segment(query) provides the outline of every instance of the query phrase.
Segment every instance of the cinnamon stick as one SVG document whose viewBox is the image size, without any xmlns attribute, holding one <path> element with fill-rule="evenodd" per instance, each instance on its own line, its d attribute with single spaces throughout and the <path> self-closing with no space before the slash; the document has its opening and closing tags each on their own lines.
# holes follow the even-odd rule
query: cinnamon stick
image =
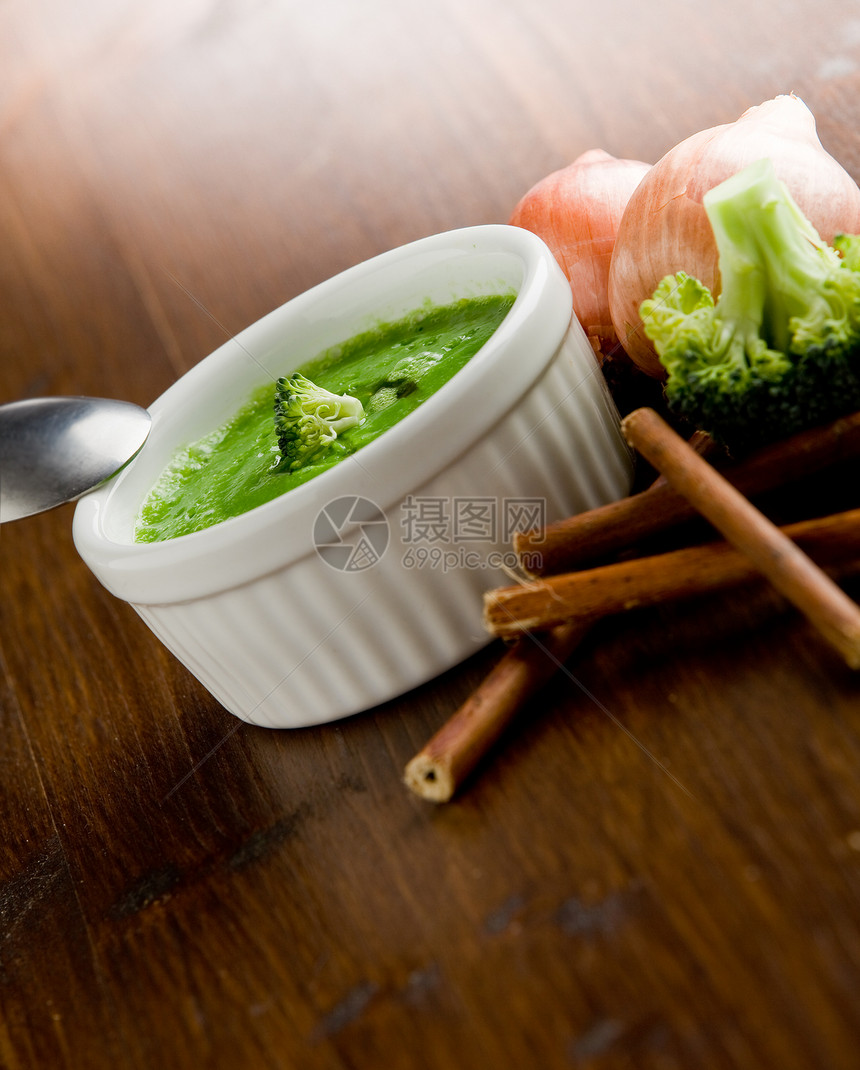
<svg viewBox="0 0 860 1070">
<path fill-rule="evenodd" d="M 484 622 L 493 635 L 510 638 L 526 631 L 552 628 L 564 621 L 584 623 L 616 613 L 722 590 L 757 578 L 760 571 L 748 556 L 727 543 L 719 542 L 606 565 L 489 591 L 484 598 Z M 824 567 L 837 570 L 860 561 L 860 509 L 784 526 L 780 532 Z"/>
<path fill-rule="evenodd" d="M 404 783 L 418 795 L 432 802 L 447 802 L 504 732 L 508 725 L 527 702 L 567 660 L 588 630 L 588 625 L 571 622 L 561 622 L 543 634 L 515 637 L 507 652 L 479 686 L 407 765 L 404 772 Z M 711 451 L 713 444 L 708 435 L 696 431 L 690 441 L 691 446 L 705 456 Z M 665 485 L 665 478 L 659 475 L 657 482 Z"/>
<path fill-rule="evenodd" d="M 776 589 L 802 612 L 852 668 L 860 668 L 860 607 L 797 546 L 706 461 L 697 454 L 653 409 L 641 408 L 629 414 L 622 423 L 622 429 L 630 445 L 637 450 L 666 478 L 668 482 L 732 544 L 749 558 Z"/>
<path fill-rule="evenodd" d="M 480 685 L 405 768 L 404 781 L 411 790 L 423 798 L 435 802 L 447 802 L 495 743 L 530 696 L 544 684 L 570 656 L 588 629 L 585 625 L 563 624 L 542 636 L 523 636 L 518 638 Z"/>
<path fill-rule="evenodd" d="M 514 639 L 510 648 L 477 689 L 407 765 L 403 780 L 414 793 L 432 802 L 448 802 L 528 700 L 570 656 L 596 618 L 621 609 L 694 594 L 730 584 L 732 569 L 738 583 L 758 574 L 750 560 L 729 545 L 719 544 L 596 569 L 573 577 L 555 577 L 549 581 L 490 592 L 485 601 L 523 596 L 524 591 L 541 591 L 542 605 L 533 626 L 544 629 L 539 635 L 523 635 L 517 620 L 520 607 L 512 601 L 499 613 L 504 623 L 490 629 Z M 589 560 L 635 542 L 637 538 L 696 515 L 696 510 L 661 475 L 651 488 L 622 502 L 517 538 L 519 550 L 535 540 L 548 565 Z M 750 493 L 757 493 L 860 453 L 860 413 L 796 436 L 760 451 L 732 469 L 731 478 Z M 860 510 L 787 527 L 784 531 L 825 564 L 839 565 L 860 559 Z M 600 596 L 589 603 L 580 602 L 581 589 L 567 596 L 562 586 L 569 581 Z M 699 434 L 691 442 L 692 448 L 707 455 L 710 444 Z"/>
<path fill-rule="evenodd" d="M 728 543 L 716 543 L 618 563 L 489 592 L 485 599 L 488 626 L 493 633 L 515 641 L 473 694 L 464 703 L 406 766 L 404 780 L 409 788 L 424 799 L 439 803 L 449 801 L 526 703 L 573 653 L 595 620 L 615 612 L 698 595 L 746 582 L 760 574 L 751 561 Z M 824 566 L 836 569 L 860 562 L 860 509 L 785 526 L 782 531 Z M 521 634 L 526 630 L 541 631 L 541 635 Z"/>
<path fill-rule="evenodd" d="M 595 562 L 650 535 L 666 530 L 694 517 L 697 511 L 677 490 L 662 480 L 640 493 L 533 531 L 516 533 L 512 544 L 527 575 L 543 575 L 564 572 Z M 748 498 L 811 474 L 839 461 L 860 455 L 860 413 L 855 413 L 823 426 L 805 431 L 763 448 L 724 470 L 724 476 Z"/>
</svg>

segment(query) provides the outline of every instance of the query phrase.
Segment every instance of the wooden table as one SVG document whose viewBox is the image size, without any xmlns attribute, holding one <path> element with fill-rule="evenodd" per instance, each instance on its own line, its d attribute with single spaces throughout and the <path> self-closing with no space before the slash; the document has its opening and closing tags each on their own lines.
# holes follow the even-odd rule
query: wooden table
<svg viewBox="0 0 860 1070">
<path fill-rule="evenodd" d="M 0 1065 L 5 1068 L 288 1068 L 292 1070 L 584 1068 L 850 1070 L 860 1064 L 860 677 L 843 667 L 799 616 L 762 588 L 629 615 L 598 628 L 454 803 L 433 807 L 403 788 L 402 767 L 499 658 L 497 646 L 396 702 L 327 727 L 282 732 L 245 726 L 222 709 L 121 602 L 104 592 L 75 554 L 68 508 L 3 527 L 0 542 L 0 815 Z M 147 403 L 227 337 L 295 294 L 366 257 L 438 230 L 504 220 L 534 181 L 590 147 L 652 162 L 680 139 L 780 92 L 797 91 L 815 111 L 824 145 L 860 178 L 860 19 L 851 0 L 713 3 L 555 0 L 316 0 L 314 4 L 11 0 L 0 11 L 0 397 L 87 393 Z"/>
</svg>

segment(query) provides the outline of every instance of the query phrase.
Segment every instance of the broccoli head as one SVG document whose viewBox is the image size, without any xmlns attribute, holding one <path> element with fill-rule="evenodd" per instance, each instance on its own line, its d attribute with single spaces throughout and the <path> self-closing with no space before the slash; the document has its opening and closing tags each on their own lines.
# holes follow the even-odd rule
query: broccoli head
<svg viewBox="0 0 860 1070">
<path fill-rule="evenodd" d="M 365 415 L 361 400 L 346 394 L 337 395 L 315 384 L 303 375 L 297 373 L 289 377 L 282 377 L 277 380 L 274 408 L 275 431 L 285 470 L 293 471 L 318 460 L 325 454 L 340 433 L 359 424 Z"/>
<path fill-rule="evenodd" d="M 664 393 L 670 412 L 701 429 L 737 454 L 860 408 L 860 238 L 840 234 L 829 247 L 807 220 L 766 158 L 750 165 L 708 192 L 703 199 L 719 255 L 720 292 L 717 301 L 705 286 L 684 272 L 664 278 L 640 310 L 645 330 L 667 372 Z"/>
</svg>

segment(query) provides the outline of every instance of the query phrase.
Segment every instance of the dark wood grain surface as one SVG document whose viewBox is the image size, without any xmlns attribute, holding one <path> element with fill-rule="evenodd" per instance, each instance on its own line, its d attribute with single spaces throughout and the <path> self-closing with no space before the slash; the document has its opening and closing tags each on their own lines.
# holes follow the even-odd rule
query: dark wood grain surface
<svg viewBox="0 0 860 1070">
<path fill-rule="evenodd" d="M 9 1070 L 227 1068 L 470 1070 L 519 1068 L 851 1070 L 860 1064 L 860 679 L 827 650 L 802 619 L 762 587 L 630 615 L 598 626 L 456 802 L 436 808 L 405 791 L 402 767 L 495 663 L 497 647 L 386 707 L 322 728 L 281 732 L 251 727 L 228 715 L 160 645 L 130 609 L 103 591 L 74 552 L 67 508 L 0 528 L 0 1065 Z M 315 282 L 401 242 L 457 226 L 503 220 L 529 185 L 590 147 L 652 162 L 679 139 L 780 92 L 797 91 L 815 111 L 824 145 L 860 178 L 860 12 L 851 0 L 711 3 L 554 0 L 392 0 L 283 2 L 8 0 L 0 15 L 0 401 L 53 392 L 110 395 L 146 404 L 227 337 Z M 791 502 L 801 513 L 816 495 L 808 487 Z"/>
</svg>

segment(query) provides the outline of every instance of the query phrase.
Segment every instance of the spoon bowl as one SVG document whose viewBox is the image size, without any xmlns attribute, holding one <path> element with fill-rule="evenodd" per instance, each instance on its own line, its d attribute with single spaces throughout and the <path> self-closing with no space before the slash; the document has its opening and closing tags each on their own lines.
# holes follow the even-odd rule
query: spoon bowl
<svg viewBox="0 0 860 1070">
<path fill-rule="evenodd" d="M 149 434 L 150 416 L 146 410 L 130 402 L 99 398 L 67 396 L 28 399 L 0 405 L 0 524 L 39 513 L 74 500 L 115 474 L 139 451 Z"/>
</svg>

